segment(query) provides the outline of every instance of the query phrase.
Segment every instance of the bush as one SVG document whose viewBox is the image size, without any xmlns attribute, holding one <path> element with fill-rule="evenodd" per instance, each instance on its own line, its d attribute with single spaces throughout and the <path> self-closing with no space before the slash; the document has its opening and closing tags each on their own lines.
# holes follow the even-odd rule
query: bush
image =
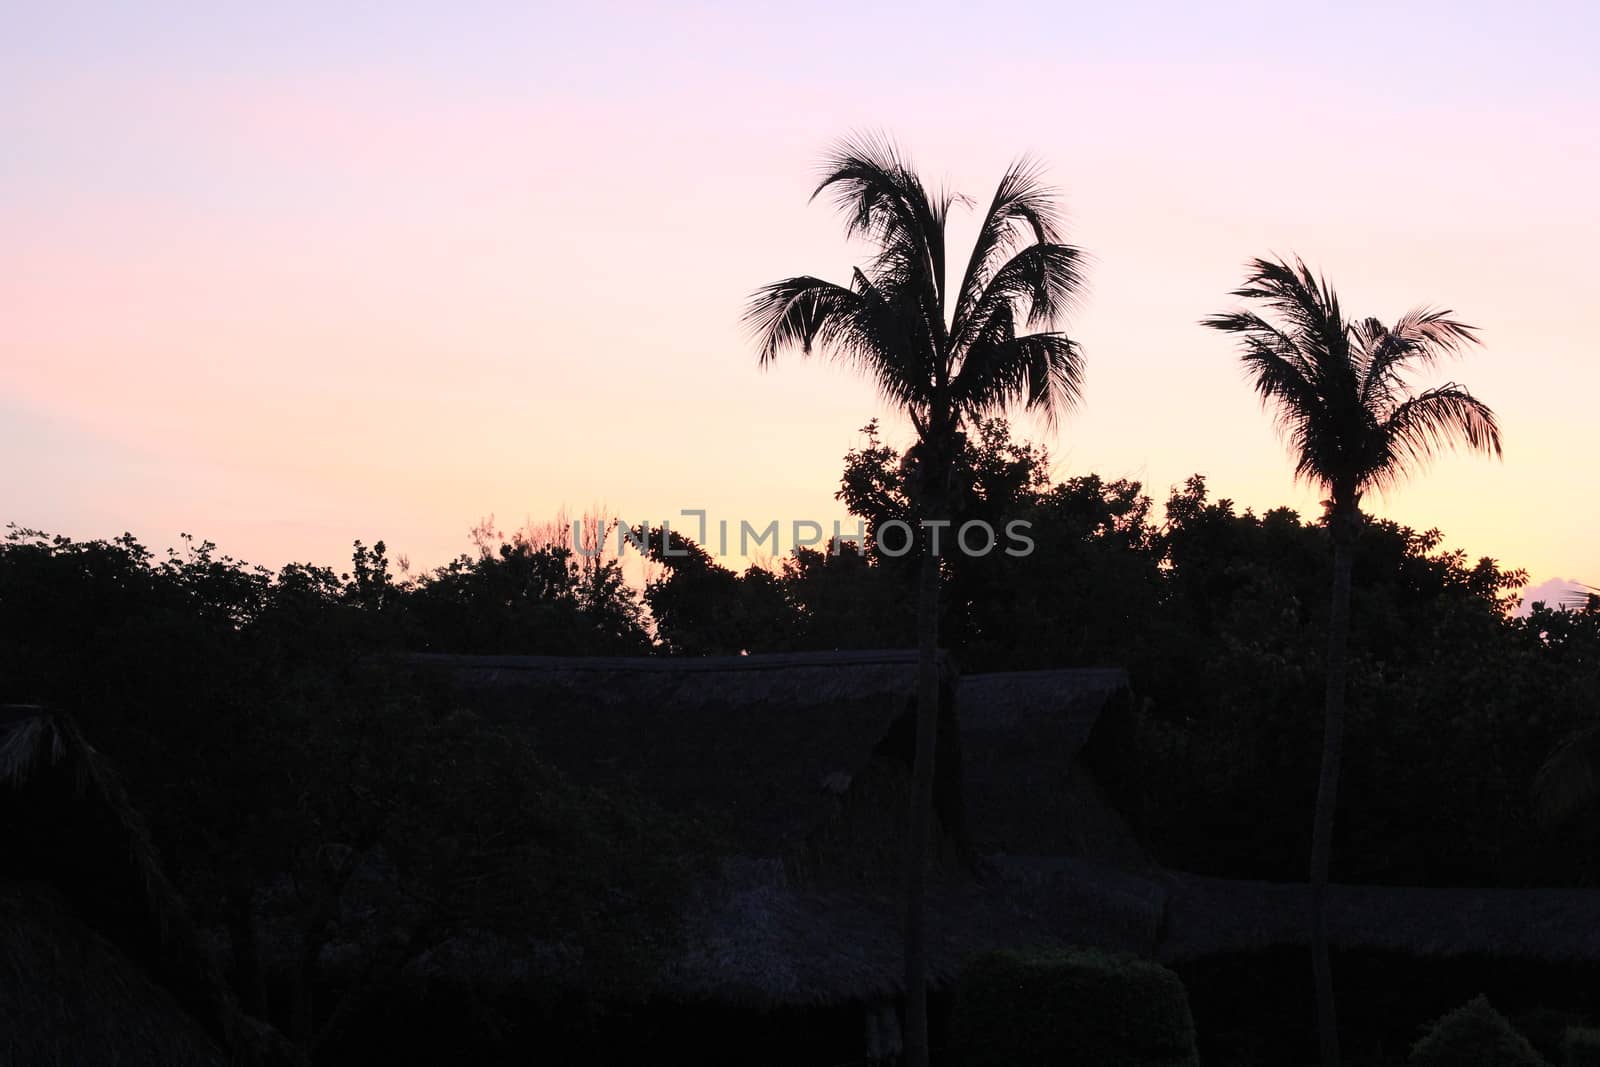
<svg viewBox="0 0 1600 1067">
<path fill-rule="evenodd" d="M 958 981 L 953 1020 L 954 1041 L 963 1067 L 1024 1067 L 1028 1065 L 1093 1064 L 1099 1067 L 1198 1067 L 1194 1025 L 1183 984 L 1175 973 L 1157 964 L 1132 957 L 1084 949 L 993 952 L 969 962 Z"/>
<path fill-rule="evenodd" d="M 1539 1055 L 1552 1064 L 1564 1062 L 1567 1033 L 1571 1028 L 1587 1026 L 1588 1018 L 1583 1014 L 1575 1011 L 1540 1005 L 1509 1016 L 1509 1020 L 1514 1028 L 1525 1037 Z"/>
<path fill-rule="evenodd" d="M 1414 1047 L 1408 1062 L 1416 1067 L 1548 1067 L 1546 1062 L 1520 1033 L 1480 995 L 1465 1005 L 1441 1017 Z"/>
<path fill-rule="evenodd" d="M 1563 1047 L 1564 1067 L 1600 1067 L 1600 1029 L 1581 1027 L 1571 1027 L 1566 1031 Z"/>
</svg>

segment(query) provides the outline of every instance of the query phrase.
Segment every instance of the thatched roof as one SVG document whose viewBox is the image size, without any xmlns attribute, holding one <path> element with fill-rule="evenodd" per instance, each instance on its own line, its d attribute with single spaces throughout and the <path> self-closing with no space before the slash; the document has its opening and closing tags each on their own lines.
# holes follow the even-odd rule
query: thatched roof
<svg viewBox="0 0 1600 1067">
<path fill-rule="evenodd" d="M 915 657 L 854 654 L 841 663 L 817 662 L 821 657 L 726 657 L 694 659 L 418 656 L 413 663 L 445 671 L 480 712 L 526 736 L 541 756 L 581 785 L 632 790 L 668 811 L 707 818 L 739 854 L 776 856 L 791 839 L 811 829 L 826 814 L 824 782 L 864 767 L 902 705 L 904 691 L 914 682 Z"/>
<path fill-rule="evenodd" d="M 817 889 L 799 885 L 780 859 L 728 859 L 717 875 L 700 880 L 681 916 L 679 945 L 660 973 L 654 993 L 680 1000 L 800 1007 L 887 999 L 903 992 L 902 900 L 891 888 Z M 1089 945 L 1149 956 L 1161 919 L 1163 887 L 1150 880 L 1071 859 L 1003 859 L 990 864 L 983 879 L 960 884 L 947 879 L 930 885 L 928 900 L 931 979 L 936 988 L 950 984 L 971 955 L 1001 948 Z M 581 983 L 580 972 L 558 946 L 529 943 L 517 945 L 486 930 L 454 937 L 413 967 L 413 974 L 474 982 L 533 978 Z"/>
<path fill-rule="evenodd" d="M 265 1063 L 296 1059 L 276 1035 L 242 1015 L 198 938 L 179 897 L 161 871 L 143 825 L 114 776 L 69 720 L 36 707 L 0 706 L 0 885 L 4 885 L 4 936 L 0 938 L 0 1016 L 16 1024 L 3 1029 L 45 1058 L 14 1062 L 150 1064 L 204 1062 Z M 73 1023 L 92 1014 L 104 1016 L 96 1026 Z"/>
<path fill-rule="evenodd" d="M 445 669 L 475 700 L 527 725 L 554 763 L 596 785 L 630 782 L 666 804 L 721 810 L 737 828 L 737 844 L 718 877 L 702 884 L 684 918 L 686 950 L 670 969 L 669 984 L 680 995 L 808 1004 L 893 994 L 900 983 L 900 908 L 889 873 L 897 864 L 895 773 L 872 755 L 915 687 L 915 653 L 891 651 L 693 659 L 585 660 L 526 657 L 417 657 L 415 662 Z M 962 676 L 958 692 L 968 826 L 980 853 L 988 857 L 985 878 L 936 880 L 929 902 L 934 973 L 948 977 L 968 952 L 1031 944 L 1096 943 L 1174 961 L 1306 942 L 1307 887 L 1207 878 L 1161 870 L 1143 853 L 1082 760 L 1111 716 L 1125 712 L 1127 680 L 1119 670 L 1060 670 Z M 1337 947 L 1397 950 L 1421 956 L 1471 954 L 1542 960 L 1600 960 L 1600 891 L 1432 889 L 1340 885 L 1330 896 L 1330 936 Z M 818 879 L 793 862 L 797 839 L 879 876 Z"/>
<path fill-rule="evenodd" d="M 796 852 L 844 852 L 853 860 L 876 842 L 879 873 L 898 864 L 896 770 L 880 750 L 915 685 L 915 654 L 893 651 L 697 659 L 579 659 L 528 657 L 416 656 L 410 664 L 444 673 L 479 710 L 527 730 L 547 759 L 586 785 L 631 785 L 670 809 L 721 813 L 733 834 L 716 874 L 699 881 L 681 917 L 681 945 L 662 975 L 662 991 L 681 998 L 796 1006 L 882 999 L 902 991 L 901 905 L 892 878 L 814 878 Z M 1125 699 L 1127 682 L 1120 670 L 964 675 L 958 692 L 969 821 L 984 860 L 977 878 L 935 878 L 928 899 L 934 982 L 948 983 L 968 956 L 994 948 L 1094 944 L 1171 961 L 1306 942 L 1307 888 L 1207 878 L 1159 870 L 1140 850 L 1080 760 Z M 1434 955 L 1474 954 L 1543 960 L 1600 960 L 1600 892 L 1564 890 L 1437 890 L 1379 887 L 1334 887 L 1329 921 L 1334 945 Z M 472 975 L 553 973 L 550 959 L 485 939 L 436 956 L 434 973 Z"/>
<path fill-rule="evenodd" d="M 1154 865 L 1080 758 L 1109 713 L 1126 714 L 1127 675 L 1121 669 L 1075 669 L 981 674 L 963 677 L 958 697 L 969 822 L 983 852 L 1013 855 L 1077 856 L 1130 870 L 1150 871 Z"/>
<path fill-rule="evenodd" d="M 145 1064 L 166 1067 L 225 1067 L 228 1062 L 216 1038 L 171 995 L 108 940 L 83 923 L 60 894 L 39 883 L 0 882 L 0 1054 L 0 1063 L 49 1067 L 96 1063 Z"/>
<path fill-rule="evenodd" d="M 703 885 L 685 920 L 685 948 L 668 970 L 666 989 L 682 998 L 796 1006 L 885 999 L 903 992 L 901 900 L 891 893 L 798 890 L 775 861 L 726 864 L 722 880 Z M 1149 953 L 1161 915 L 1161 889 L 1153 883 L 1114 870 L 1064 860 L 999 861 L 982 882 L 966 885 L 938 884 L 930 890 L 927 904 L 931 979 L 936 988 L 950 983 L 970 956 L 1002 947 L 1092 945 L 1134 953 Z"/>
<path fill-rule="evenodd" d="M 524 730 L 544 757 L 584 785 L 631 787 L 669 809 L 691 811 L 720 820 L 741 855 L 772 857 L 820 827 L 834 813 L 831 801 L 863 773 L 916 689 L 916 652 L 888 650 L 724 657 L 590 658 L 511 656 L 419 655 L 406 657 L 410 665 L 446 674 L 479 709 Z M 958 693 L 969 826 L 978 851 L 1038 854 L 1090 854 L 1114 863 L 1143 857 L 1074 757 L 1086 745 L 1106 700 L 1128 685 L 1123 670 L 1038 671 L 961 676 Z"/>
<path fill-rule="evenodd" d="M 917 660 L 915 652 L 895 650 L 713 658 L 582 659 L 542 657 L 414 656 L 410 665 L 443 674 L 477 710 L 526 733 L 542 756 L 584 785 L 632 787 L 665 808 L 719 819 L 730 845 L 716 876 L 701 881 L 682 917 L 682 945 L 664 977 L 666 990 L 679 997 L 800 1005 L 894 996 L 903 980 L 899 879 L 908 767 L 902 766 Z M 1076 853 L 1143 870 L 1149 863 L 1077 757 L 1090 742 L 1103 708 L 1128 686 L 1122 670 L 1059 670 L 961 676 L 957 693 L 968 826 L 983 873 L 935 878 L 929 897 L 932 964 L 936 981 L 949 980 L 972 952 L 1034 944 L 1093 944 L 1148 953 L 1154 945 L 1164 890 L 1153 882 L 1065 858 Z"/>
<path fill-rule="evenodd" d="M 1600 962 L 1600 890 L 1552 888 L 1512 889 L 1438 888 L 1368 885 L 1333 885 L 1328 892 L 1329 941 L 1338 948 L 1398 951 L 1421 957 L 1481 956 L 1547 962 Z M 1308 943 L 1310 904 L 1309 886 L 1220 879 L 1173 873 L 1165 878 L 1172 892 L 1161 956 L 1174 961 Z"/>
</svg>

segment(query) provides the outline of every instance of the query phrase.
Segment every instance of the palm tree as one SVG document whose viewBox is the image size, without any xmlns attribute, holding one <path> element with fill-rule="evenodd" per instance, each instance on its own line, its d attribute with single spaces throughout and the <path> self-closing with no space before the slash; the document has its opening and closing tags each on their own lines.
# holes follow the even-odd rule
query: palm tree
<svg viewBox="0 0 1600 1067">
<path fill-rule="evenodd" d="M 1335 551 L 1327 662 L 1324 732 L 1310 862 L 1313 901 L 1312 944 L 1321 1058 L 1325 1067 L 1337 1065 L 1339 1056 L 1326 923 L 1326 902 L 1333 823 L 1343 742 L 1353 543 L 1361 525 L 1360 501 L 1365 492 L 1390 488 L 1438 452 L 1459 445 L 1499 457 L 1502 449 L 1495 413 L 1461 385 L 1449 383 L 1413 393 L 1407 383 L 1407 374 L 1479 342 L 1473 329 L 1448 317 L 1452 312 L 1419 307 L 1389 326 L 1373 318 L 1346 320 L 1333 289 L 1297 258 L 1294 263 L 1257 259 L 1247 265 L 1247 281 L 1231 295 L 1258 303 L 1275 321 L 1248 310 L 1205 318 L 1202 325 L 1239 335 L 1241 360 L 1264 406 L 1272 410 L 1296 460 L 1296 476 L 1327 492 L 1327 523 Z"/>
<path fill-rule="evenodd" d="M 963 427 L 1019 402 L 1051 421 L 1079 401 L 1083 363 L 1078 345 L 1053 327 L 1070 309 L 1083 286 L 1081 253 L 1060 240 L 1057 214 L 1038 167 L 1025 160 L 1011 165 L 998 185 L 957 288 L 948 289 L 945 226 L 951 207 L 972 202 L 948 191 L 931 194 L 891 142 L 866 136 L 841 142 L 828 154 L 813 197 L 830 192 L 845 217 L 846 237 L 869 240 L 875 254 L 843 285 L 804 275 L 775 282 L 755 292 L 745 316 L 758 341 L 760 365 L 766 369 L 786 349 L 833 359 L 872 377 L 882 395 L 907 414 L 915 430 L 913 496 L 923 531 L 918 587 L 919 670 L 916 737 L 905 874 L 906 1054 L 911 1067 L 927 1064 L 925 874 L 930 838 L 936 727 L 940 685 L 938 653 L 939 527 L 948 514 L 954 460 L 960 451 Z"/>
<path fill-rule="evenodd" d="M 1579 588 L 1571 590 L 1560 600 L 1560 607 L 1566 610 L 1581 611 L 1600 598 L 1600 588 L 1584 585 L 1580 583 Z"/>
</svg>

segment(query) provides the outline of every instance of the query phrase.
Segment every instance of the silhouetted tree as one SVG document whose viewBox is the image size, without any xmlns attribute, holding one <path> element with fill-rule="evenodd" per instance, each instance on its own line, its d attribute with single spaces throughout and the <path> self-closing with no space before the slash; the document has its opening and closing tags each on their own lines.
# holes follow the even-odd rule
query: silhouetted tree
<svg viewBox="0 0 1600 1067">
<path fill-rule="evenodd" d="M 1334 570 L 1326 674 L 1324 739 L 1310 863 L 1313 892 L 1313 951 L 1321 1056 L 1324 1067 L 1337 1065 L 1339 1056 L 1326 930 L 1325 903 L 1345 716 L 1346 671 L 1353 543 L 1361 522 L 1360 501 L 1366 490 L 1391 486 L 1440 449 L 1460 445 L 1499 456 L 1502 447 L 1494 412 L 1455 382 L 1412 393 L 1405 376 L 1477 341 L 1474 331 L 1440 311 L 1419 307 L 1389 326 L 1374 318 L 1345 320 L 1335 292 L 1297 259 L 1294 264 L 1256 258 L 1244 286 L 1231 295 L 1260 303 L 1277 321 L 1247 310 L 1207 317 L 1205 326 L 1241 336 L 1241 358 L 1264 405 L 1272 409 L 1296 459 L 1296 475 L 1329 493 L 1327 520 L 1334 545 Z"/>
<path fill-rule="evenodd" d="M 1600 725 L 1590 725 L 1569 735 L 1552 751 L 1541 766 L 1533 783 L 1534 805 L 1541 820 L 1547 824 L 1558 824 L 1584 816 L 1592 818 L 1600 798 Z M 1600 596 L 1591 591 L 1581 602 L 1570 596 L 1562 603 L 1572 605 L 1568 610 L 1555 610 L 1536 602 L 1528 619 L 1529 628 L 1544 646 L 1572 646 L 1581 651 L 1587 647 L 1589 654 L 1578 665 L 1588 684 L 1576 695 L 1584 716 L 1592 724 L 1600 707 L 1600 665 L 1593 651 L 1600 646 Z"/>
<path fill-rule="evenodd" d="M 793 613 L 776 574 L 752 564 L 741 574 L 718 564 L 709 552 L 676 530 L 640 525 L 633 528 L 633 535 L 644 545 L 647 558 L 661 567 L 661 573 L 647 582 L 644 595 L 655 623 L 657 640 L 666 652 L 684 655 L 734 655 L 785 650 L 784 639 L 795 630 Z"/>
<path fill-rule="evenodd" d="M 1067 312 L 1082 288 L 1081 254 L 1061 240 L 1052 198 L 1036 165 L 1020 161 L 1006 172 L 983 219 L 975 246 L 955 292 L 947 292 L 945 230 L 949 209 L 964 198 L 947 192 L 931 194 L 893 145 L 871 138 L 842 142 L 829 158 L 814 196 L 830 191 L 846 217 L 846 236 L 867 238 L 878 250 L 866 269 L 856 268 L 848 286 L 800 275 L 759 289 L 746 315 L 757 335 L 763 368 L 787 348 L 819 353 L 868 373 L 887 399 L 905 411 L 916 430 L 914 501 L 925 528 L 918 597 L 919 658 L 918 715 L 906 874 L 907 1056 L 910 1067 L 927 1066 L 926 961 L 923 890 L 931 817 L 938 692 L 939 529 L 926 524 L 947 519 L 952 471 L 965 424 L 1020 401 L 1052 418 L 1079 398 L 1082 370 L 1080 347 L 1064 333 L 1049 329 Z"/>
<path fill-rule="evenodd" d="M 968 668 L 982 671 L 1120 663 L 1133 668 L 1143 661 L 1152 632 L 1160 587 L 1158 537 L 1148 521 L 1151 502 L 1139 483 L 1082 475 L 1051 485 L 1048 453 L 1041 447 L 1012 438 L 1007 420 L 995 418 L 980 423 L 956 456 L 949 516 L 953 538 L 971 521 L 986 523 L 995 541 L 976 531 L 966 551 L 945 555 L 941 639 Z M 917 564 L 913 559 L 883 552 L 872 535 L 888 521 L 913 519 L 906 456 L 883 444 L 870 424 L 866 444 L 847 453 L 839 496 L 868 533 L 860 599 L 877 612 L 883 580 Z M 809 609 L 808 592 L 796 590 L 796 602 Z"/>
</svg>

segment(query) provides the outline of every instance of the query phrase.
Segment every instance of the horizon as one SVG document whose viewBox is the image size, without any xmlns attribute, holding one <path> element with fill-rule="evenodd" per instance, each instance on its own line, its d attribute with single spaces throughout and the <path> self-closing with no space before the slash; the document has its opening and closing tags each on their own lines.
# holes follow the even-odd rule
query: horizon
<svg viewBox="0 0 1600 1067">
<path fill-rule="evenodd" d="M 18 310 L 0 322 L 0 439 L 14 458 L 0 478 L 11 522 L 88 540 L 129 531 L 159 551 L 186 531 L 252 563 L 343 561 L 357 538 L 428 569 L 471 549 L 469 529 L 491 514 L 506 528 L 596 508 L 656 521 L 695 507 L 729 519 L 845 520 L 834 495 L 843 458 L 871 417 L 902 447 L 907 429 L 862 378 L 822 361 L 785 358 L 763 373 L 738 315 L 754 288 L 792 273 L 841 279 L 861 257 L 828 204 L 807 202 L 823 150 L 851 130 L 885 130 L 926 177 L 985 201 L 1011 158 L 1042 159 L 1067 211 L 1066 239 L 1090 253 L 1088 298 L 1065 325 L 1087 354 L 1086 402 L 1054 432 L 1016 415 L 1013 433 L 1050 448 L 1053 476 L 1131 477 L 1157 502 L 1193 472 L 1241 509 L 1319 512 L 1238 368 L 1231 343 L 1197 322 L 1230 306 L 1250 257 L 1296 253 L 1331 280 L 1351 313 L 1392 319 L 1419 303 L 1447 307 L 1480 329 L 1484 344 L 1423 382 L 1463 381 L 1501 416 L 1505 462 L 1449 454 L 1366 509 L 1530 575 L 1530 590 L 1600 583 L 1586 466 L 1600 449 L 1600 371 L 1583 341 L 1593 276 L 1583 250 L 1600 236 L 1593 52 L 1600 16 L 1571 3 L 1504 20 L 1488 5 L 1324 14 L 1315 32 L 1255 4 L 1080 15 L 1042 9 L 1020 44 L 982 20 L 907 28 L 882 11 L 854 12 L 850 38 L 828 37 L 828 19 L 741 21 L 740 9 L 706 5 L 675 17 L 635 5 L 551 15 L 489 5 L 476 22 L 409 11 L 329 15 L 309 7 L 148 17 L 62 8 L 26 12 L 0 49 L 9 166 L 0 170 L 0 304 Z M 953 259 L 964 256 L 974 217 L 958 211 L 949 229 Z M 1399 65 L 1371 40 L 1419 44 Z M 895 31 L 914 38 L 887 55 L 873 45 Z"/>
</svg>

